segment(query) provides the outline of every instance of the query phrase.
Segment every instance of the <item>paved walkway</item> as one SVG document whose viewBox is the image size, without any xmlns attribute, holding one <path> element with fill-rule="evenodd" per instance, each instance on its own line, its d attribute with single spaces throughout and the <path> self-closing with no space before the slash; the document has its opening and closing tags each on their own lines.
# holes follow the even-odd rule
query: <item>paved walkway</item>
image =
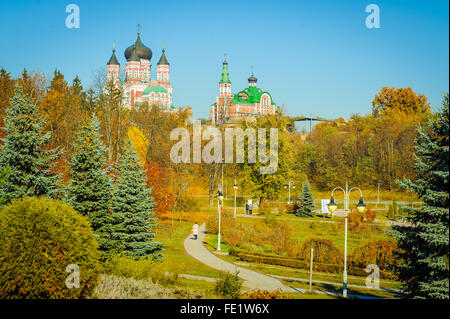
<svg viewBox="0 0 450 319">
<path fill-rule="evenodd" d="M 199 229 L 198 239 L 194 241 L 193 234 L 187 237 L 184 242 L 184 247 L 189 255 L 203 263 L 215 269 L 235 274 L 238 270 L 238 276 L 244 280 L 243 285 L 244 286 L 250 289 L 262 289 L 272 291 L 279 289 L 283 292 L 294 292 L 295 290 L 285 285 L 279 280 L 267 275 L 244 268 L 223 260 L 219 258 L 205 248 L 203 244 L 205 236 L 205 224 L 202 224 Z"/>
</svg>

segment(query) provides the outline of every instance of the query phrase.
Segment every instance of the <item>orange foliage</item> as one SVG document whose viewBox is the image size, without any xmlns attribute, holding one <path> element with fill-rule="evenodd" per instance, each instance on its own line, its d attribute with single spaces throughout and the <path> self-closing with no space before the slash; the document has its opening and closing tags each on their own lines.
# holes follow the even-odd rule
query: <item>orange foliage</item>
<svg viewBox="0 0 450 319">
<path fill-rule="evenodd" d="M 163 218 L 168 214 L 174 204 L 174 197 L 173 193 L 169 190 L 168 183 L 168 173 L 167 169 L 161 166 L 156 162 L 147 162 L 145 166 L 147 181 L 147 186 L 152 188 L 152 196 L 156 205 L 155 209 L 155 213 L 158 217 Z"/>
</svg>

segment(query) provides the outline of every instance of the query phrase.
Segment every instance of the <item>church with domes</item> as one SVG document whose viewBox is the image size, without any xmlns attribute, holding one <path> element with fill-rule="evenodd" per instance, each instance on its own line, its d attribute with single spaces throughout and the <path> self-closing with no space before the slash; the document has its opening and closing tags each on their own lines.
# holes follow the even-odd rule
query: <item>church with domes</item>
<svg viewBox="0 0 450 319">
<path fill-rule="evenodd" d="M 143 44 L 140 37 L 140 31 L 138 28 L 138 35 L 136 41 L 125 50 L 124 55 L 126 60 L 124 78 L 123 80 L 120 73 L 120 64 L 115 54 L 115 49 L 113 46 L 113 53 L 107 64 L 107 82 L 111 81 L 118 87 L 123 88 L 123 99 L 125 107 L 132 108 L 137 104 L 146 104 L 159 106 L 162 110 L 173 111 L 172 97 L 173 87 L 170 82 L 170 65 L 165 54 L 165 49 L 163 48 L 161 56 L 156 66 L 156 79 L 152 79 L 152 70 L 151 60 L 153 55 L 152 50 Z"/>
<path fill-rule="evenodd" d="M 214 103 L 211 105 L 210 116 L 212 123 L 222 124 L 227 123 L 235 119 L 253 117 L 268 114 L 275 114 L 276 109 L 276 105 L 269 92 L 263 90 L 257 87 L 257 80 L 252 71 L 252 75 L 248 78 L 249 86 L 236 94 L 231 94 L 231 83 L 228 68 L 228 63 L 226 60 L 223 62 L 221 78 L 219 85 L 219 95 Z"/>
</svg>

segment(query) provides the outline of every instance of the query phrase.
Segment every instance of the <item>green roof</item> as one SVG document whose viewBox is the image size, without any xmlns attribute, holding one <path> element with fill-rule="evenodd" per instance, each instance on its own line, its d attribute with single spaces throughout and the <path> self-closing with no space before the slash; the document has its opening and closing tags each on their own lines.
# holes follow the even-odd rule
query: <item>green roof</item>
<svg viewBox="0 0 450 319">
<path fill-rule="evenodd" d="M 259 103 L 263 94 L 268 94 L 271 100 L 271 105 L 275 104 L 269 92 L 265 91 L 263 91 L 259 88 L 255 86 L 251 86 L 241 91 L 237 94 L 235 94 L 231 102 L 229 103 L 234 104 L 248 104 Z M 248 96 L 248 99 L 247 99 L 240 97 L 241 93 L 242 93 Z"/>
<path fill-rule="evenodd" d="M 228 65 L 227 61 L 224 61 L 223 64 L 223 68 L 220 83 L 231 83 L 229 76 Z"/>
<path fill-rule="evenodd" d="M 153 92 L 153 93 L 157 94 L 158 93 L 168 93 L 168 91 L 164 88 L 160 86 L 147 86 L 149 87 L 145 88 L 141 96 L 148 95 Z"/>
</svg>

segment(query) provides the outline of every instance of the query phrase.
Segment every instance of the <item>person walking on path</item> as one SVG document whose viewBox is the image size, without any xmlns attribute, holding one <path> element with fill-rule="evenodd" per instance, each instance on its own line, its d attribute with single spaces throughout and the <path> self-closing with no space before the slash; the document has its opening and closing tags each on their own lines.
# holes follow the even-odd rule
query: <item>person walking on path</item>
<svg viewBox="0 0 450 319">
<path fill-rule="evenodd" d="M 246 215 L 248 215 L 249 211 L 249 205 L 247 202 L 245 208 L 246 206 Z"/>
<path fill-rule="evenodd" d="M 199 228 L 199 225 L 195 222 L 192 228 L 193 236 L 194 234 L 194 239 L 197 240 Z"/>
</svg>

